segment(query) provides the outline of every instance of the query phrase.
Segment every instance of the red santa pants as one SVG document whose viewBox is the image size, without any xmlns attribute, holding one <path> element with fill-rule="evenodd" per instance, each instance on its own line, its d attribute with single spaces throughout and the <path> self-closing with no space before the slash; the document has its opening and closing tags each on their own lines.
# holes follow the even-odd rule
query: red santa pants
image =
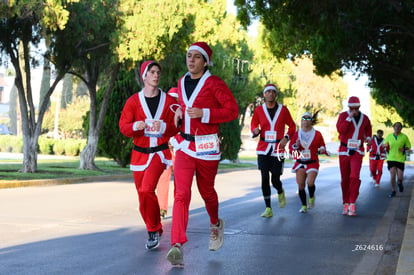
<svg viewBox="0 0 414 275">
<path fill-rule="evenodd" d="M 158 231 L 162 235 L 162 227 L 160 215 L 160 209 L 157 197 L 155 191 L 160 176 L 165 168 L 165 164 L 162 163 L 160 158 L 159 158 L 158 154 L 155 154 L 151 162 L 147 168 L 143 171 L 133 171 L 134 180 L 136 188 L 138 194 L 139 204 L 139 210 L 149 232 L 154 232 Z"/>
<path fill-rule="evenodd" d="M 160 208 L 164 210 L 168 210 L 168 202 L 169 190 L 171 178 L 172 170 L 170 165 L 166 170 L 165 169 L 159 179 L 159 182 L 157 186 L 157 195 L 159 203 Z"/>
<path fill-rule="evenodd" d="M 179 243 L 183 244 L 187 242 L 186 231 L 188 223 L 189 208 L 191 197 L 191 190 L 194 174 L 195 172 L 196 178 L 197 186 L 201 196 L 204 201 L 207 212 L 209 215 L 211 224 L 216 224 L 218 221 L 218 197 L 214 188 L 215 176 L 216 176 L 219 162 L 218 160 L 201 160 L 190 156 L 180 150 L 176 152 L 174 166 L 174 175 L 175 193 L 173 209 L 173 213 L 171 235 L 171 244 Z"/>
<path fill-rule="evenodd" d="M 363 156 L 356 152 L 353 156 L 339 155 L 339 160 L 341 176 L 341 185 L 342 191 L 343 203 L 355 203 L 359 194 L 359 190 L 361 182 L 360 177 L 360 171 L 361 169 Z"/>
<path fill-rule="evenodd" d="M 383 170 L 383 166 L 384 160 L 374 160 L 370 159 L 370 170 L 374 180 L 375 180 L 378 185 L 382 176 Z"/>
</svg>

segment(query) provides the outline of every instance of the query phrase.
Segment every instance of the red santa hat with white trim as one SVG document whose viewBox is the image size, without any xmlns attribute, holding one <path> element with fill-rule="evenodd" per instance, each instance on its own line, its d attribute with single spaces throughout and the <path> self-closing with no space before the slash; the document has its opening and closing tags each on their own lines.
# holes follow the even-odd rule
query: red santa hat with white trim
<svg viewBox="0 0 414 275">
<path fill-rule="evenodd" d="M 141 66 L 141 77 L 144 82 L 149 66 L 153 63 L 155 63 L 159 64 L 156 61 L 152 60 L 144 62 L 143 62 Z"/>
<path fill-rule="evenodd" d="M 168 94 L 175 98 L 178 98 L 178 88 L 174 87 L 173 87 L 166 93 Z"/>
<path fill-rule="evenodd" d="M 348 107 L 360 107 L 360 102 L 359 98 L 355 96 L 351 96 L 348 101 Z"/>
<path fill-rule="evenodd" d="M 266 85 L 263 91 L 263 93 L 264 93 L 269 90 L 274 90 L 276 94 L 278 91 L 275 85 L 273 84 L 269 84 L 267 85 Z"/>
<path fill-rule="evenodd" d="M 206 60 L 208 65 L 211 66 L 213 65 L 211 58 L 212 54 L 212 50 L 208 45 L 207 43 L 203 42 L 194 42 L 189 48 L 187 52 L 187 53 L 192 50 L 196 50 L 200 52 L 204 57 Z"/>
</svg>

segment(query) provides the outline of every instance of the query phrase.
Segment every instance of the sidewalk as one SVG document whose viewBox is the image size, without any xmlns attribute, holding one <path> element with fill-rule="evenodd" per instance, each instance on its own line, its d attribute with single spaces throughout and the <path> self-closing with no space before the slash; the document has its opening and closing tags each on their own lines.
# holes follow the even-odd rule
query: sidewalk
<svg viewBox="0 0 414 275">
<path fill-rule="evenodd" d="M 405 275 L 414 274 L 414 186 L 411 191 L 411 196 L 409 208 L 407 217 L 407 221 L 404 236 L 402 243 L 397 267 L 396 272 L 397 275 Z"/>
</svg>

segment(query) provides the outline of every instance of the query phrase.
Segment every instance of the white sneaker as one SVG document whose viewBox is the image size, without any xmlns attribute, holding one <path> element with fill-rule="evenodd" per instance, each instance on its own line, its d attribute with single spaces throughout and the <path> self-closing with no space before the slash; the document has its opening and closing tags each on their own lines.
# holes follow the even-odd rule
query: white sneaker
<svg viewBox="0 0 414 275">
<path fill-rule="evenodd" d="M 182 248 L 180 244 L 176 243 L 178 244 L 173 245 L 169 251 L 166 258 L 172 265 L 177 266 L 182 266 L 184 265 L 183 254 Z"/>
<path fill-rule="evenodd" d="M 210 225 L 210 236 L 209 249 L 213 251 L 215 251 L 222 247 L 222 246 L 224 242 L 224 221 L 221 219 L 219 219 L 219 226 L 214 225 Z"/>
</svg>

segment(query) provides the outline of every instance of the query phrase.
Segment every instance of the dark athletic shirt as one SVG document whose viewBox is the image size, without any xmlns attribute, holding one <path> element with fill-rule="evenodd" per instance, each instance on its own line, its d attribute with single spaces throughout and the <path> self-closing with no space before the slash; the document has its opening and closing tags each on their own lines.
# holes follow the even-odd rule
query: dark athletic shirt
<svg viewBox="0 0 414 275">
<path fill-rule="evenodd" d="M 152 117 L 154 117 L 156 113 L 159 103 L 160 99 L 160 95 L 161 91 L 159 91 L 158 95 L 154 97 L 145 97 L 145 99 L 151 113 Z"/>
<path fill-rule="evenodd" d="M 187 75 L 184 82 L 185 90 L 187 98 L 188 99 L 190 98 L 198 83 L 200 79 L 201 78 L 195 79 L 191 79 L 191 76 L 189 75 Z"/>
</svg>

